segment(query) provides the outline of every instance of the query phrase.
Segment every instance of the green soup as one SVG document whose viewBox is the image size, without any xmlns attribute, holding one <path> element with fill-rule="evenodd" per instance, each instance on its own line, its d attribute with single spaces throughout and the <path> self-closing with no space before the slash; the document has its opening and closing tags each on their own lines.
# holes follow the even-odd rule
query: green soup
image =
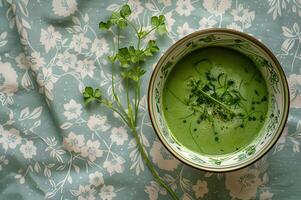
<svg viewBox="0 0 301 200">
<path fill-rule="evenodd" d="M 263 125 L 267 114 L 268 104 L 268 91 L 264 79 L 254 63 L 249 58 L 238 52 L 227 48 L 219 47 L 209 47 L 197 50 L 180 60 L 172 70 L 167 80 L 163 93 L 163 107 L 165 119 L 168 126 L 175 139 L 181 144 L 194 151 L 204 154 L 216 155 L 230 153 L 239 150 L 251 142 L 258 134 Z"/>
</svg>

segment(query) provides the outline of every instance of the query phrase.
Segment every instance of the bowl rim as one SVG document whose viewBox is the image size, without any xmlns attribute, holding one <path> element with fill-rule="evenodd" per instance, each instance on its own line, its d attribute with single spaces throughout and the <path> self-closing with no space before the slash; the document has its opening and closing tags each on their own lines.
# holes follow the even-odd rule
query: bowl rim
<svg viewBox="0 0 301 200">
<path fill-rule="evenodd" d="M 284 71 L 280 63 L 276 57 L 268 47 L 254 37 L 242 32 L 230 29 L 222 28 L 212 28 L 196 31 L 180 39 L 173 44 L 165 51 L 156 64 L 151 75 L 148 86 L 147 99 L 148 111 L 151 123 L 154 130 L 159 139 L 164 146 L 175 158 L 188 165 L 194 168 L 206 171 L 215 172 L 227 172 L 237 170 L 248 166 L 254 163 L 260 159 L 269 152 L 269 151 L 276 143 L 281 136 L 286 124 L 289 112 L 290 102 L 290 96 L 288 84 L 286 76 Z M 275 66 L 279 71 L 281 81 L 281 85 L 283 88 L 284 94 L 284 107 L 283 116 L 280 123 L 279 127 L 276 131 L 276 133 L 266 147 L 259 152 L 259 154 L 246 162 L 238 165 L 228 166 L 221 168 L 217 168 L 205 166 L 198 165 L 194 163 L 188 159 L 177 153 L 165 140 L 160 132 L 157 128 L 155 120 L 153 119 L 152 104 L 151 92 L 153 91 L 154 81 L 160 68 L 162 63 L 168 54 L 169 54 L 177 47 L 182 43 L 198 35 L 207 34 L 210 33 L 228 33 L 242 37 L 252 42 L 257 45 L 272 59 L 275 64 Z"/>
</svg>

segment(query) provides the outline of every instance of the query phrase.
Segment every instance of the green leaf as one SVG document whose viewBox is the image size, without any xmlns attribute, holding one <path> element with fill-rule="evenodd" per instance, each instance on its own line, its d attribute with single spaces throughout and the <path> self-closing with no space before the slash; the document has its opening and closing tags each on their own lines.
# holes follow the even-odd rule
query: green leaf
<svg viewBox="0 0 301 200">
<path fill-rule="evenodd" d="M 125 68 L 129 67 L 129 64 L 130 56 L 128 48 L 124 47 L 125 48 L 120 48 L 118 51 L 117 56 L 116 54 L 116 59 L 120 62 L 121 66 Z"/>
<path fill-rule="evenodd" d="M 160 15 L 159 18 L 159 24 L 161 25 L 165 24 L 165 16 L 164 15 Z"/>
<path fill-rule="evenodd" d="M 132 68 L 132 69 L 122 72 L 122 77 L 124 78 L 128 78 L 132 80 L 137 82 L 145 73 L 146 71 L 144 70 L 139 66 L 135 67 Z"/>
<path fill-rule="evenodd" d="M 127 21 L 122 17 L 120 15 L 118 12 L 113 12 L 111 16 L 109 21 L 110 21 L 111 24 L 115 24 L 116 25 L 120 28 L 123 29 L 127 27 L 128 25 Z"/>
<path fill-rule="evenodd" d="M 127 27 L 128 25 L 127 21 L 122 18 L 119 18 L 121 19 L 117 22 L 117 26 L 121 29 L 123 29 Z"/>
<path fill-rule="evenodd" d="M 165 24 L 162 24 L 164 25 L 160 25 L 157 29 L 157 33 L 160 35 L 162 35 L 168 32 L 167 31 Z"/>
<path fill-rule="evenodd" d="M 93 88 L 89 86 L 87 87 L 85 87 L 84 93 L 89 96 L 93 96 Z"/>
<path fill-rule="evenodd" d="M 128 17 L 131 13 L 131 10 L 129 5 L 128 4 L 124 4 L 126 5 L 123 5 L 120 11 L 120 16 L 124 18 Z"/>
<path fill-rule="evenodd" d="M 95 89 L 95 91 L 92 87 L 88 86 L 88 88 L 87 86 L 83 92 L 84 102 L 86 105 L 93 101 L 97 100 L 99 102 L 103 101 L 102 100 L 102 95 L 100 90 L 99 89 Z"/>
<path fill-rule="evenodd" d="M 118 54 L 116 56 L 116 61 L 117 59 L 120 63 L 122 67 L 127 68 L 131 65 L 130 64 L 138 63 L 139 61 L 143 61 L 144 59 L 144 51 L 140 50 L 141 49 L 136 49 L 132 46 L 128 47 L 130 48 L 123 47 L 125 48 L 121 48 L 118 50 Z"/>
<path fill-rule="evenodd" d="M 165 16 L 163 15 L 158 16 L 160 17 L 154 16 L 151 18 L 151 22 L 152 26 L 156 27 L 156 30 L 159 35 L 162 35 L 166 33 L 167 31 L 165 24 Z"/>
<path fill-rule="evenodd" d="M 115 12 L 113 12 L 111 16 L 109 21 L 114 24 L 117 25 L 118 22 L 121 17 L 120 17 L 119 13 Z"/>
<path fill-rule="evenodd" d="M 106 30 L 110 28 L 112 24 L 110 20 L 106 22 L 100 22 L 99 24 L 99 28 L 102 29 L 106 29 Z"/>
<path fill-rule="evenodd" d="M 94 92 L 94 97 L 97 98 L 101 98 L 101 91 L 98 89 L 97 88 Z"/>
<path fill-rule="evenodd" d="M 157 16 L 153 16 L 151 19 L 151 25 L 157 27 L 155 26 L 159 26 L 160 22 L 159 24 L 159 18 Z"/>
<path fill-rule="evenodd" d="M 145 56 L 152 56 L 154 53 L 159 51 L 160 50 L 157 45 L 155 40 L 150 40 L 147 45 L 144 51 Z"/>
</svg>

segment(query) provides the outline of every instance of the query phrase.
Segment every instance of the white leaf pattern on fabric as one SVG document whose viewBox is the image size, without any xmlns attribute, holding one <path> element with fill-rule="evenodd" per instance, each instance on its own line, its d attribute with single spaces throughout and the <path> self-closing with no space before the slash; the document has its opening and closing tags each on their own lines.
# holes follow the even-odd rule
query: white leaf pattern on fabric
<svg viewBox="0 0 301 200">
<path fill-rule="evenodd" d="M 180 199 L 211 199 L 222 197 L 226 199 L 254 199 L 267 200 L 283 195 L 300 198 L 300 194 L 294 188 L 298 186 L 300 158 L 301 123 L 300 119 L 301 99 L 301 37 L 300 28 L 301 4 L 299 0 L 238 1 L 230 0 L 179 0 L 175 1 L 167 0 L 150 1 L 128 0 L 129 4 L 132 8 L 131 20 L 150 31 L 151 27 L 149 19 L 151 15 L 165 14 L 168 34 L 158 40 L 161 51 L 144 66 L 147 72 L 142 82 L 139 122 L 137 130 L 146 153 L 153 162 L 158 173 Z M 83 106 L 82 93 L 85 86 L 100 87 L 105 97 L 112 98 L 111 75 L 111 65 L 106 58 L 117 48 L 112 46 L 113 36 L 117 36 L 117 30 L 112 29 L 113 33 L 108 34 L 98 29 L 98 23 L 109 19 L 111 12 L 119 10 L 125 1 L 67 0 L 37 1 L 21 0 L 0 0 L 0 11 L 3 15 L 0 25 L 0 102 L 0 172 L 2 177 L 12 174 L 12 180 L 3 186 L 2 199 L 10 199 L 12 192 L 7 188 L 20 188 L 14 194 L 26 199 L 76 199 L 85 200 L 108 199 L 170 199 L 166 191 L 156 183 L 146 167 L 131 133 L 115 113 L 110 113 L 103 105 Z M 204 173 L 183 164 L 171 155 L 157 139 L 147 114 L 147 82 L 152 69 L 165 50 L 183 36 L 194 31 L 213 27 L 228 28 L 243 31 L 253 35 L 268 46 L 276 55 L 283 67 L 288 78 L 290 93 L 290 114 L 286 125 L 280 138 L 265 161 L 260 160 L 246 169 L 224 174 Z M 120 47 L 134 44 L 132 39 L 133 33 L 123 29 L 120 33 Z M 124 95 L 123 78 L 117 75 L 115 78 L 116 90 Z M 148 40 L 158 38 L 155 32 L 142 40 L 141 47 L 145 45 Z M 282 185 L 287 185 L 284 192 Z M 221 187 L 213 187 L 218 183 Z"/>
</svg>

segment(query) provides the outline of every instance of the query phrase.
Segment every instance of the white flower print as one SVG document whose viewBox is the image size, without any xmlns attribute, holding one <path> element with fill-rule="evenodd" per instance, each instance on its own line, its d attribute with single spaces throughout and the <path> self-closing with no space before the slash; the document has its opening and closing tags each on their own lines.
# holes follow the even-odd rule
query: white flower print
<svg viewBox="0 0 301 200">
<path fill-rule="evenodd" d="M 66 51 L 63 53 L 58 55 L 57 58 L 57 63 L 56 61 L 57 66 L 60 66 L 63 70 L 63 71 L 67 72 L 69 68 L 74 68 L 76 64 L 77 60 L 77 57 L 75 55 L 71 54 L 67 51 Z"/>
<path fill-rule="evenodd" d="M 80 153 L 81 151 L 81 147 L 83 147 L 85 143 L 85 140 L 83 135 L 78 135 L 73 132 L 70 132 L 67 137 L 64 137 L 63 141 L 63 145 L 65 149 L 66 149 L 70 152 L 74 151 L 76 153 Z"/>
<path fill-rule="evenodd" d="M 274 195 L 274 194 L 268 191 L 265 191 L 261 193 L 259 199 L 262 200 L 272 200 L 272 198 Z"/>
<path fill-rule="evenodd" d="M 68 120 L 75 119 L 76 119 L 81 115 L 82 111 L 82 105 L 76 102 L 75 100 L 71 99 L 68 103 L 64 104 L 64 115 Z"/>
<path fill-rule="evenodd" d="M 227 29 L 231 29 L 239 31 L 243 31 L 242 27 L 241 27 L 237 24 L 234 22 L 233 22 L 225 27 L 229 28 Z"/>
<path fill-rule="evenodd" d="M 1 131 L 0 139 L 0 143 L 5 150 L 6 152 L 8 149 L 9 148 L 14 149 L 19 144 L 21 144 L 21 137 L 18 130 L 14 128 L 9 129 L 11 130 L 5 130 Z"/>
<path fill-rule="evenodd" d="M 79 185 L 79 190 L 77 192 L 78 196 L 78 200 L 95 200 L 94 193 L 95 193 L 95 189 L 91 187 L 89 186 L 91 185 L 87 185 L 85 186 Z"/>
<path fill-rule="evenodd" d="M 116 193 L 114 191 L 114 187 L 111 185 L 104 185 L 101 189 L 99 194 L 102 200 L 111 200 L 114 198 L 112 197 L 116 197 Z"/>
<path fill-rule="evenodd" d="M 34 71 L 40 70 L 38 69 L 42 67 L 46 64 L 45 63 L 44 58 L 40 56 L 40 53 L 35 51 L 31 53 L 31 64 L 32 62 L 31 69 Z"/>
<path fill-rule="evenodd" d="M 166 22 L 166 27 L 168 31 L 172 31 L 172 26 L 174 25 L 175 21 L 174 17 L 173 19 L 172 16 L 172 11 L 169 12 L 165 14 Z"/>
<path fill-rule="evenodd" d="M 21 168 L 19 171 L 18 169 L 18 173 L 13 177 L 17 180 L 19 179 L 19 183 L 21 184 L 24 184 L 25 182 L 25 178 L 23 173 L 22 175 L 23 171 Z"/>
<path fill-rule="evenodd" d="M 87 123 L 88 128 L 92 131 L 97 131 L 99 130 L 103 132 L 107 131 L 111 126 L 108 124 L 107 123 L 107 117 L 105 116 L 95 115 L 91 115 Z"/>
<path fill-rule="evenodd" d="M 84 157 L 88 157 L 90 161 L 94 162 L 98 157 L 102 157 L 103 153 L 103 152 L 100 148 L 99 149 L 100 145 L 99 141 L 96 141 L 88 140 L 86 144 L 86 145 L 81 148 L 81 155 Z"/>
<path fill-rule="evenodd" d="M 91 40 L 89 38 L 85 37 L 86 36 L 82 33 L 78 33 L 80 34 L 74 34 L 72 38 L 72 41 L 70 43 L 70 47 L 74 49 L 74 51 L 79 52 L 77 53 L 81 53 L 82 49 L 88 49 L 88 43 L 91 43 Z"/>
<path fill-rule="evenodd" d="M 0 92 L 4 93 L 9 96 L 12 96 L 18 89 L 18 84 L 17 77 L 18 77 L 16 72 L 13 68 L 10 63 L 2 63 L 0 60 Z"/>
<path fill-rule="evenodd" d="M 191 14 L 191 10 L 192 12 L 195 8 L 192 5 L 191 1 L 189 0 L 178 0 L 176 4 L 176 9 L 175 9 L 177 13 L 181 16 L 188 16 Z"/>
<path fill-rule="evenodd" d="M 94 41 L 93 41 L 91 50 L 94 54 L 95 52 L 96 57 L 100 57 L 109 52 L 109 48 L 108 44 L 104 38 L 99 39 L 97 38 L 96 37 Z"/>
<path fill-rule="evenodd" d="M 74 13 L 77 9 L 77 4 L 76 0 L 53 0 L 52 4 L 53 8 L 53 11 L 56 15 L 65 17 L 70 15 Z"/>
<path fill-rule="evenodd" d="M 148 194 L 149 200 L 157 200 L 158 198 L 158 194 L 159 190 L 155 187 L 151 186 L 146 186 L 144 191 Z"/>
<path fill-rule="evenodd" d="M 154 142 L 151 148 L 150 153 L 153 162 L 158 165 L 159 168 L 162 169 L 169 171 L 172 171 L 176 169 L 180 163 L 178 160 L 171 156 L 169 152 L 167 152 L 160 142 L 154 141 Z"/>
<path fill-rule="evenodd" d="M 111 132 L 112 134 L 110 136 L 111 140 L 117 144 L 115 145 L 123 145 L 126 140 L 128 140 L 128 135 L 126 129 L 124 127 L 114 128 L 116 127 L 112 128 Z"/>
<path fill-rule="evenodd" d="M 213 19 L 211 19 L 203 17 L 199 22 L 200 27 L 201 29 L 212 28 L 217 22 Z"/>
<path fill-rule="evenodd" d="M 241 199 L 251 199 L 256 196 L 257 189 L 262 183 L 261 179 L 259 177 L 259 173 L 260 172 L 255 169 L 245 168 L 240 170 L 227 173 L 226 176 L 226 182 L 225 180 L 226 189 L 230 190 L 230 196 L 234 198 Z"/>
<path fill-rule="evenodd" d="M 94 73 L 94 69 L 96 68 L 94 64 L 94 61 L 92 60 L 85 59 L 83 60 L 78 61 L 76 71 L 80 73 L 82 77 L 83 78 L 84 78 L 88 75 L 89 77 L 93 78 Z"/>
<path fill-rule="evenodd" d="M 141 2 L 136 0 L 129 0 L 128 3 L 128 4 L 131 8 L 132 13 L 131 14 L 129 17 L 130 19 L 134 19 L 138 18 L 139 14 L 143 12 L 144 8 L 141 6 Z"/>
<path fill-rule="evenodd" d="M 103 165 L 103 167 L 107 169 L 107 170 L 110 175 L 111 176 L 116 173 L 122 173 L 124 171 L 124 167 L 123 165 L 125 162 L 123 158 L 122 157 L 118 157 L 110 161 L 106 160 Z"/>
<path fill-rule="evenodd" d="M 9 162 L 3 154 L 1 157 L 0 155 L 0 171 L 3 169 L 4 165 L 8 165 Z"/>
<path fill-rule="evenodd" d="M 223 15 L 225 12 L 226 11 L 231 8 L 231 0 L 204 0 L 203 3 L 204 8 L 209 12 L 217 16 L 219 15 Z"/>
<path fill-rule="evenodd" d="M 97 187 L 98 186 L 103 185 L 104 183 L 103 174 L 100 172 L 96 171 L 96 172 L 89 175 L 89 183 Z"/>
<path fill-rule="evenodd" d="M 52 68 L 43 68 L 42 70 L 42 74 L 39 74 L 38 79 L 37 77 L 37 81 L 41 87 L 44 87 L 50 90 L 51 90 L 55 87 L 53 85 L 57 80 L 57 79 L 52 72 Z"/>
<path fill-rule="evenodd" d="M 179 37 L 182 37 L 191 33 L 195 30 L 191 28 L 190 28 L 188 23 L 186 22 L 182 25 L 184 26 L 178 26 L 177 31 L 177 32 L 179 35 Z"/>
<path fill-rule="evenodd" d="M 249 11 L 249 9 L 244 9 L 242 4 L 239 4 L 237 8 L 232 10 L 231 13 L 233 15 L 234 19 L 234 21 L 238 21 L 242 23 L 243 28 L 248 28 L 250 27 L 252 22 L 255 18 L 255 12 L 253 11 Z"/>
<path fill-rule="evenodd" d="M 26 143 L 21 145 L 20 148 L 20 152 L 23 154 L 24 158 L 29 159 L 34 158 L 32 157 L 36 155 L 36 151 L 37 149 L 33 142 L 34 141 L 27 141 Z"/>
<path fill-rule="evenodd" d="M 54 30 L 54 28 L 51 24 L 46 30 L 42 28 L 41 30 L 40 41 L 44 46 L 46 53 L 48 53 L 50 49 L 55 47 L 56 45 L 56 41 L 60 39 L 62 37 L 60 33 Z"/>
<path fill-rule="evenodd" d="M 196 184 L 192 186 L 192 190 L 193 190 L 197 199 L 202 198 L 208 193 L 208 192 L 207 182 L 205 181 L 197 180 L 197 183 Z"/>
<path fill-rule="evenodd" d="M 31 64 L 28 58 L 29 57 L 26 57 L 24 53 L 20 53 L 16 58 L 16 62 L 18 67 L 20 67 L 20 69 L 29 69 Z"/>
<path fill-rule="evenodd" d="M 53 95 L 51 91 L 52 91 L 54 87 L 54 83 L 59 79 L 52 73 L 52 68 L 43 68 L 41 74 L 40 72 L 37 78 L 37 83 L 39 84 L 40 88 L 39 92 L 45 92 L 46 97 L 51 100 L 53 99 Z"/>
<path fill-rule="evenodd" d="M 171 6 L 171 0 L 160 0 L 157 2 L 161 3 L 165 6 Z"/>
<path fill-rule="evenodd" d="M 291 74 L 288 79 L 288 81 L 291 101 L 290 99 L 290 106 L 294 108 L 301 108 L 301 75 L 293 74 Z"/>
<path fill-rule="evenodd" d="M 160 187 L 159 186 L 155 181 L 151 181 L 151 185 L 145 186 L 144 192 L 145 191 L 148 195 L 150 200 L 156 200 L 158 199 L 158 195 L 159 193 L 163 195 L 166 195 L 166 190 Z"/>
</svg>

